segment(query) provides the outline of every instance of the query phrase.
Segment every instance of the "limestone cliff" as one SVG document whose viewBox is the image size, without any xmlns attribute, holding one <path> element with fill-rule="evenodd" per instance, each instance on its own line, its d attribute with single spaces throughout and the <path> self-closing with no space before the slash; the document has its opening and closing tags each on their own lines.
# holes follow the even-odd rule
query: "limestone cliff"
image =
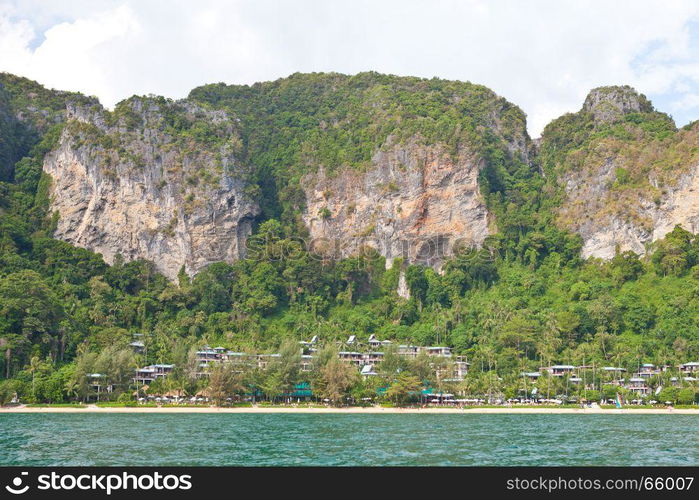
<svg viewBox="0 0 699 500">
<path fill-rule="evenodd" d="M 401 257 L 407 262 L 436 266 L 450 254 L 455 243 L 478 247 L 489 234 L 488 212 L 478 184 L 479 171 L 484 159 L 465 148 L 455 157 L 448 155 L 442 145 L 423 146 L 414 140 L 404 144 L 397 144 L 375 153 L 371 166 L 367 171 L 345 170 L 338 174 L 329 176 L 322 170 L 303 179 L 307 205 L 304 220 L 309 229 L 317 250 L 330 251 L 341 257 L 357 253 L 362 246 L 368 246 L 376 249 L 387 258 L 387 265 L 396 257 Z"/>
<path fill-rule="evenodd" d="M 207 110 L 186 101 L 174 102 L 161 98 L 135 98 L 122 102 L 112 114 L 97 104 L 68 106 L 66 125 L 57 148 L 46 156 L 43 169 L 52 177 L 51 209 L 59 214 L 54 237 L 102 254 L 107 262 L 112 262 L 118 253 L 128 260 L 141 258 L 153 261 L 158 269 L 172 280 L 182 266 L 192 275 L 211 262 L 235 260 L 243 254 L 245 240 L 251 231 L 252 219 L 260 209 L 246 192 L 246 170 L 237 161 L 235 155 L 240 143 L 235 121 L 224 112 Z"/>
<path fill-rule="evenodd" d="M 668 116 L 654 111 L 648 100 L 628 87 L 612 87 L 592 90 L 579 113 L 558 120 L 547 127 L 542 142 L 542 151 L 565 150 L 565 154 L 551 155 L 556 161 L 549 165 L 563 190 L 563 199 L 558 211 L 560 224 L 579 233 L 583 239 L 582 257 L 612 258 L 616 252 L 630 250 L 642 255 L 648 252 L 652 242 L 662 238 L 678 224 L 695 233 L 699 228 L 699 126 L 690 126 L 678 131 Z M 562 131 L 568 140 L 586 130 L 587 136 L 562 148 L 556 142 Z"/>
<path fill-rule="evenodd" d="M 259 178 L 268 185 L 262 192 L 274 193 L 263 206 L 273 217 L 302 222 L 310 234 L 314 249 L 339 258 L 356 254 L 363 246 L 371 246 L 387 258 L 387 263 L 400 256 L 409 264 L 420 263 L 438 267 L 458 241 L 467 247 L 480 245 L 497 223 L 487 209 L 483 193 L 503 195 L 515 172 L 530 171 L 530 140 L 526 131 L 526 118 L 521 109 L 484 87 L 472 83 L 365 73 L 352 76 L 335 74 L 295 74 L 286 79 L 249 86 L 209 85 L 193 90 L 189 97 L 205 104 L 230 110 L 242 118 L 247 134 L 247 156 L 259 169 Z"/>
</svg>

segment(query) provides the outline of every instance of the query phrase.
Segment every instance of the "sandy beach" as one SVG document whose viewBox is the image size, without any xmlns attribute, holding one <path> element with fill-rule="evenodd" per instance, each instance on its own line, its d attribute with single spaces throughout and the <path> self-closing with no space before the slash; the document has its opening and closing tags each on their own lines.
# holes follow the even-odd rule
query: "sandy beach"
<svg viewBox="0 0 699 500">
<path fill-rule="evenodd" d="M 260 414 L 264 413 L 325 414 L 442 414 L 446 415 L 461 414 L 601 414 L 617 415 L 642 414 L 689 414 L 699 416 L 699 409 L 631 408 L 613 409 L 591 408 L 524 408 L 510 407 L 488 408 L 480 408 L 476 407 L 463 409 L 455 408 L 386 408 L 382 407 L 320 408 L 296 407 L 243 407 L 235 408 L 209 407 L 118 407 L 108 408 L 88 405 L 83 408 L 57 407 L 28 407 L 24 406 L 0 408 L 0 414 L 17 413 L 140 413 L 167 414 L 205 413 Z"/>
</svg>

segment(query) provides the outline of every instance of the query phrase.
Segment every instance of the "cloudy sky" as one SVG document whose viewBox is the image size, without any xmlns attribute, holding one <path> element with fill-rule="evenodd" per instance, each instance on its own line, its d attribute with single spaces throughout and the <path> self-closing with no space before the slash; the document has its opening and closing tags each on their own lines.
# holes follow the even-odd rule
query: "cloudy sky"
<svg viewBox="0 0 699 500">
<path fill-rule="evenodd" d="M 333 71 L 348 73 L 370 70 L 393 74 L 465 80 L 485 84 L 524 109 L 528 116 L 530 133 L 536 137 L 547 122 L 565 112 L 578 110 L 588 90 L 599 85 L 630 84 L 651 98 L 659 109 L 670 113 L 680 125 L 699 117 L 699 2 L 691 0 L 627 1 L 411 0 L 241 0 L 237 1 L 115 0 L 0 0 L 0 69 L 35 79 L 46 86 L 97 95 L 107 107 L 133 94 L 155 93 L 175 98 L 183 97 L 195 86 L 210 82 L 245 83 L 274 79 L 296 72 Z"/>
</svg>

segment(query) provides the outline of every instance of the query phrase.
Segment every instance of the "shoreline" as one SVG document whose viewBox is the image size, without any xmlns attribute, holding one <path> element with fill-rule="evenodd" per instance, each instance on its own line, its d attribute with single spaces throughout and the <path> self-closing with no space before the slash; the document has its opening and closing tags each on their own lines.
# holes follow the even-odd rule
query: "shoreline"
<svg viewBox="0 0 699 500">
<path fill-rule="evenodd" d="M 213 407 L 100 407 L 93 405 L 89 405 L 83 408 L 55 407 L 10 407 L 0 408 L 0 414 L 45 413 L 89 413 L 93 414 L 120 413 L 184 414 L 189 413 L 269 414 L 276 413 L 299 414 L 453 414 L 597 414 L 624 415 L 663 414 L 699 415 L 699 409 L 675 409 L 657 408 L 637 409 L 631 408 L 613 409 L 591 408 L 518 408 L 514 407 L 492 408 L 393 408 L 376 407 L 324 408 L 284 407 L 267 408 L 263 407 L 241 407 L 237 408 Z"/>
</svg>

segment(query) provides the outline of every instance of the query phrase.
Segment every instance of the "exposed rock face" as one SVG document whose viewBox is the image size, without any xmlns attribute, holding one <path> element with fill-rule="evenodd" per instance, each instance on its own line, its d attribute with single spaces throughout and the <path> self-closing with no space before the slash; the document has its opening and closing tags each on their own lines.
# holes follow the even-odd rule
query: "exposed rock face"
<svg viewBox="0 0 699 500">
<path fill-rule="evenodd" d="M 574 145 L 571 152 L 557 168 L 567 197 L 559 209 L 559 215 L 563 225 L 579 233 L 583 240 L 582 257 L 614 258 L 615 253 L 630 250 L 640 255 L 647 253 L 652 242 L 661 239 L 678 224 L 692 232 L 699 230 L 699 126 L 677 131 L 670 117 L 655 111 L 649 101 L 629 87 L 605 87 L 591 91 L 578 118 L 589 120 L 583 125 L 597 134 L 583 143 Z M 638 113 L 632 120 L 625 120 L 625 114 Z M 608 132 L 612 127 L 603 128 L 614 121 L 614 132 Z"/>
<path fill-rule="evenodd" d="M 246 238 L 251 231 L 252 218 L 260 211 L 257 205 L 245 192 L 245 170 L 237 164 L 234 155 L 237 138 L 234 122 L 223 111 L 208 111 L 186 102 L 173 103 L 162 99 L 133 98 L 121 105 L 120 114 L 106 112 L 97 104 L 90 107 L 69 107 L 67 124 L 58 147 L 45 158 L 44 169 L 53 179 L 51 190 L 51 209 L 60 213 L 54 237 L 102 254 L 108 263 L 119 253 L 127 260 L 142 258 L 153 261 L 161 272 L 173 280 L 183 265 L 190 275 L 215 261 L 232 261 L 242 255 Z M 207 142 L 197 139 L 194 127 L 207 126 Z M 174 125 L 192 133 L 169 134 Z"/>
<path fill-rule="evenodd" d="M 460 151 L 453 159 L 441 145 L 423 146 L 413 141 L 406 144 L 392 146 L 374 154 L 371 168 L 364 172 L 345 170 L 334 176 L 328 176 L 322 169 L 316 174 L 306 176 L 302 182 L 306 195 L 307 207 L 304 216 L 316 249 L 342 256 L 354 255 L 364 246 L 373 247 L 386 257 L 388 267 L 394 258 L 401 257 L 407 262 L 437 266 L 452 252 L 454 244 L 458 242 L 467 246 L 479 246 L 489 234 L 488 212 L 478 184 L 478 176 L 483 159 L 467 150 Z"/>
<path fill-rule="evenodd" d="M 629 113 L 640 112 L 649 112 L 653 111 L 652 105 L 645 96 L 638 94 L 631 86 L 611 86 L 609 87 L 600 87 L 592 90 L 588 95 L 583 106 L 583 111 L 591 113 L 596 121 L 601 122 L 612 122 L 617 120 Z"/>
<path fill-rule="evenodd" d="M 401 269 L 399 276 L 398 286 L 396 291 L 399 296 L 405 299 L 410 299 L 410 291 L 407 282 L 405 271 L 404 269 Z"/>
<path fill-rule="evenodd" d="M 609 197 L 614 194 L 607 192 L 608 182 L 613 176 L 612 162 L 599 169 L 595 178 L 582 181 L 578 178 L 573 177 L 568 180 L 567 189 L 570 198 L 576 199 L 580 204 L 589 199 L 591 213 L 601 213 L 601 217 L 587 217 L 574 226 L 583 238 L 582 256 L 609 259 L 618 251 L 622 252 L 630 250 L 640 255 L 647 253 L 651 243 L 664 237 L 678 225 L 693 233 L 699 232 L 699 165 L 694 166 L 687 174 L 682 175 L 677 183 L 662 190 L 667 193 L 656 201 L 648 199 L 640 192 L 634 206 L 627 206 L 627 210 L 622 213 L 603 213 L 604 205 L 609 203 Z"/>
</svg>

